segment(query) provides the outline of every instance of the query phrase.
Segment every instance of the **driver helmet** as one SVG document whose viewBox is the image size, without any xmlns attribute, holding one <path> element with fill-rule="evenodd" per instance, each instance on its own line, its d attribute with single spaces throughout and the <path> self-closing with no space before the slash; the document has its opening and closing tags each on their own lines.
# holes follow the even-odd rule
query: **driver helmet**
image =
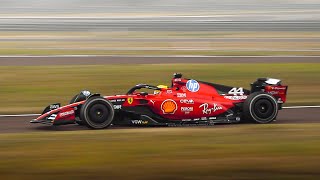
<svg viewBox="0 0 320 180">
<path fill-rule="evenodd" d="M 168 89 L 168 86 L 163 85 L 159 85 L 156 87 L 163 89 Z M 162 91 L 159 90 L 154 90 L 154 94 L 158 94 Z"/>
</svg>

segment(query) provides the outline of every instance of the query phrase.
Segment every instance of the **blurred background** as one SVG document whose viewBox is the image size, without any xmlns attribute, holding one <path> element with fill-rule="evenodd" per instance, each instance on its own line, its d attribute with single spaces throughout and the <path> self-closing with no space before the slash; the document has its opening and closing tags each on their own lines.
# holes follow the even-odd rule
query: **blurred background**
<svg viewBox="0 0 320 180">
<path fill-rule="evenodd" d="M 293 0 L 275 0 L 271 1 L 253 0 L 240 1 L 232 0 L 221 1 L 217 0 L 165 0 L 161 1 L 139 0 L 109 0 L 105 1 L 99 0 L 87 1 L 77 0 L 67 1 L 56 0 L 58 1 L 46 0 L 37 1 L 29 0 L 2 0 L 0 8 L 0 55 L 63 55 L 67 54 L 78 55 L 202 55 L 319 55 L 320 2 L 316 0 L 307 0 L 303 1 Z"/>
<path fill-rule="evenodd" d="M 67 2 L 60 0 L 53 1 L 49 0 L 1 0 L 1 14 L 4 16 L 48 16 L 61 17 L 65 16 L 84 17 L 131 17 L 174 16 L 215 16 L 219 20 L 259 20 L 257 21 L 266 20 L 319 20 L 319 1 L 315 0 L 306 0 L 302 1 L 294 0 L 274 0 L 265 2 L 261 0 L 247 0 L 242 2 L 235 0 L 226 0 L 222 2 L 217 0 L 165 0 L 161 1 L 139 0 L 129 1 L 131 0 L 93 0 L 89 2 L 84 0 L 72 0 Z"/>
<path fill-rule="evenodd" d="M 90 131 L 86 127 L 75 125 L 55 127 L 30 124 L 29 122 L 49 104 L 59 102 L 66 105 L 74 95 L 85 89 L 105 95 L 122 94 L 135 84 L 144 83 L 156 85 L 161 84 L 169 84 L 173 73 L 180 72 L 186 77 L 211 82 L 247 88 L 257 77 L 271 77 L 283 80 L 283 84 L 289 85 L 287 106 L 320 105 L 320 60 L 320 0 L 134 0 L 0 0 L 0 179 L 112 179 L 262 179 L 319 179 L 320 139 L 319 108 L 302 109 L 285 109 L 279 112 L 278 121 L 264 125 L 253 124 L 221 125 L 206 127 L 152 128 L 114 128 L 98 131 Z"/>
</svg>

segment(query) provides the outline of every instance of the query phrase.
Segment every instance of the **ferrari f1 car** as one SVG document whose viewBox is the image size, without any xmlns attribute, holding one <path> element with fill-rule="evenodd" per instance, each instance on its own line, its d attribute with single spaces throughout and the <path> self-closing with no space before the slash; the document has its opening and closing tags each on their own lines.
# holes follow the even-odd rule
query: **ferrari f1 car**
<svg viewBox="0 0 320 180">
<path fill-rule="evenodd" d="M 52 104 L 45 108 L 41 116 L 31 121 L 31 123 L 42 123 L 52 125 L 59 125 L 76 123 L 80 125 L 84 125 L 94 129 L 102 129 L 114 125 L 164 126 L 190 124 L 199 124 L 212 125 L 218 123 L 237 123 L 242 121 L 257 123 L 270 123 L 276 119 L 278 111 L 282 109 L 282 104 L 286 102 L 286 97 L 288 86 L 281 85 L 281 80 L 270 78 L 259 78 L 252 84 L 250 91 L 241 87 L 233 87 L 212 83 L 183 78 L 181 74 L 175 73 L 171 83 L 171 87 L 142 84 L 135 85 L 125 95 L 103 96 L 86 91 L 83 91 L 73 97 L 69 104 L 61 107 L 59 103 Z M 150 92 L 145 92 L 149 89 Z"/>
</svg>

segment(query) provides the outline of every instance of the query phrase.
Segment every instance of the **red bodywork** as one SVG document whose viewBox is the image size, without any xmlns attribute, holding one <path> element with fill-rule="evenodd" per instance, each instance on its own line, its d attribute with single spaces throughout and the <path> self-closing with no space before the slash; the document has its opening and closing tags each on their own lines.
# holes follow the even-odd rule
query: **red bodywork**
<svg viewBox="0 0 320 180">
<path fill-rule="evenodd" d="M 228 117 L 239 120 L 241 116 L 241 107 L 240 110 L 235 106 L 244 102 L 251 91 L 241 88 L 231 87 L 182 78 L 172 78 L 172 87 L 159 89 L 159 92 L 155 94 L 140 93 L 135 91 L 131 94 L 110 96 L 105 96 L 103 97 L 113 103 L 115 111 L 118 113 L 127 112 L 133 113 L 134 109 L 138 107 L 143 107 L 151 111 L 156 116 L 167 121 L 188 121 L 215 120 L 221 118 L 223 118 L 229 121 Z M 77 112 L 85 102 L 85 100 L 78 102 L 54 109 L 43 114 L 31 122 L 38 122 L 52 124 L 63 124 L 74 123 L 78 114 Z M 287 86 L 277 85 L 267 85 L 262 90 L 274 96 L 280 105 L 286 101 Z M 148 124 L 151 122 L 143 121 L 142 123 Z M 227 89 L 223 93 L 221 89 Z M 114 124 L 118 124 L 116 119 Z"/>
</svg>

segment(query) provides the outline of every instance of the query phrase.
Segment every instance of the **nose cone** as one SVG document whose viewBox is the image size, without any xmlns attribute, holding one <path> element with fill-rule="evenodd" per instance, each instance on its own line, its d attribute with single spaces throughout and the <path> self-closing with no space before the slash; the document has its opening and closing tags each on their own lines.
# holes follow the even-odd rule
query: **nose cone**
<svg viewBox="0 0 320 180">
<path fill-rule="evenodd" d="M 38 123 L 50 125 L 53 125 L 53 122 L 48 120 L 41 120 L 33 119 L 29 122 L 32 123 Z"/>
<path fill-rule="evenodd" d="M 33 119 L 29 122 L 32 123 L 40 123 L 45 124 L 52 125 L 54 120 L 56 116 L 55 114 L 51 114 L 51 115 L 46 113 L 44 114 L 43 114 L 37 118 L 35 119 Z"/>
<path fill-rule="evenodd" d="M 32 123 L 39 123 L 39 121 L 35 119 L 33 119 L 29 122 Z"/>
</svg>

